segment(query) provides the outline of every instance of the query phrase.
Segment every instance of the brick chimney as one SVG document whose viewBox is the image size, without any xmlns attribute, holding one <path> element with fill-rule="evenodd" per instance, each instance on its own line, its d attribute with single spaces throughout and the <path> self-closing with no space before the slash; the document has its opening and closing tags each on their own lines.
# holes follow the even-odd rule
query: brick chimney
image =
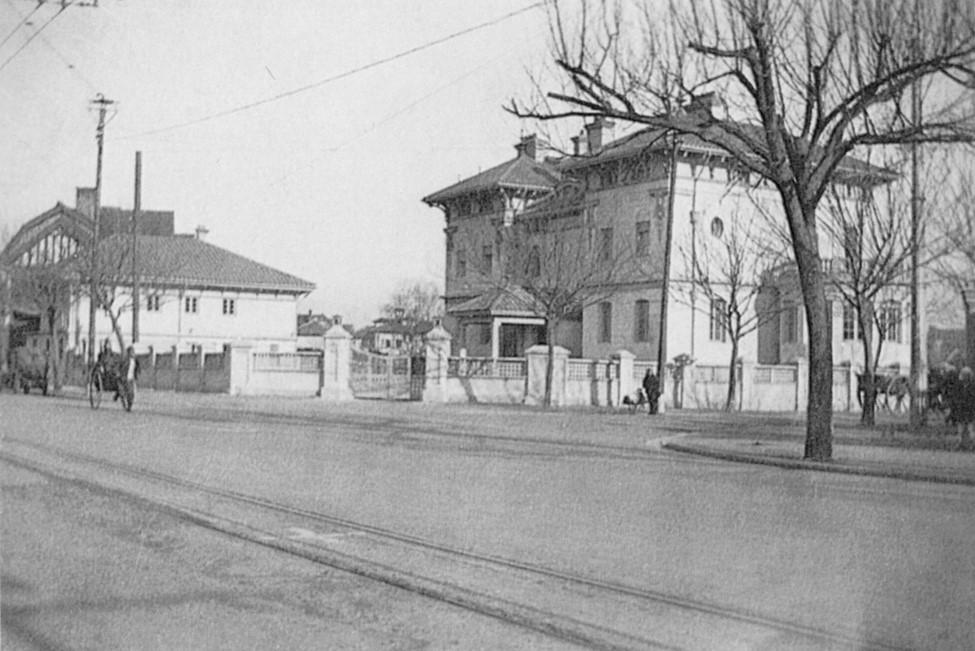
<svg viewBox="0 0 975 651">
<path fill-rule="evenodd" d="M 588 153 L 593 155 L 601 152 L 604 144 L 612 140 L 611 134 L 614 123 L 601 117 L 596 117 L 593 122 L 584 125 L 586 136 L 586 142 Z"/>
<path fill-rule="evenodd" d="M 206 227 L 202 225 L 198 225 L 195 230 L 195 235 L 196 239 L 201 241 L 205 241 L 207 234 L 208 236 L 209 231 Z"/>
<path fill-rule="evenodd" d="M 519 143 L 514 146 L 519 156 L 525 155 L 535 161 L 537 158 L 537 137 L 535 133 L 527 136 L 522 137 Z"/>
<path fill-rule="evenodd" d="M 577 135 L 572 137 L 571 138 L 572 146 L 574 156 L 578 156 L 582 154 L 582 135 Z"/>
<path fill-rule="evenodd" d="M 81 187 L 76 187 L 76 209 L 90 219 L 94 219 L 95 199 L 96 199 L 95 188 Z"/>
</svg>

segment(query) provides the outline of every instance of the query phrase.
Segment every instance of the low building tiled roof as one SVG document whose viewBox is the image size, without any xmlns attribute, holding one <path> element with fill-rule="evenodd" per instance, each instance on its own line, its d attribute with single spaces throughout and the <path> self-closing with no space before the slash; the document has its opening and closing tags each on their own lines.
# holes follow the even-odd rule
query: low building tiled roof
<svg viewBox="0 0 975 651">
<path fill-rule="evenodd" d="M 355 336 L 359 338 L 365 337 L 372 334 L 391 334 L 414 335 L 424 335 L 434 328 L 434 322 L 426 320 L 422 320 L 415 323 L 405 322 L 381 322 L 372 324 L 361 329 L 356 332 Z"/>
<path fill-rule="evenodd" d="M 140 276 L 145 282 L 163 285 L 182 285 L 196 287 L 303 294 L 315 290 L 315 284 L 218 247 L 188 235 L 171 236 L 137 236 L 137 260 Z M 124 249 L 128 244 L 126 236 L 114 236 L 104 241 L 104 246 L 108 251 Z"/>
<path fill-rule="evenodd" d="M 300 324 L 297 329 L 298 336 L 323 336 L 332 326 L 331 322 L 327 322 L 318 320 L 314 320 Z"/>
<path fill-rule="evenodd" d="M 499 188 L 510 188 L 545 191 L 554 188 L 560 177 L 558 171 L 548 163 L 537 161 L 526 155 L 519 155 L 514 159 L 501 164 L 452 185 L 425 197 L 423 201 L 432 205 L 457 197 L 484 190 Z"/>
</svg>

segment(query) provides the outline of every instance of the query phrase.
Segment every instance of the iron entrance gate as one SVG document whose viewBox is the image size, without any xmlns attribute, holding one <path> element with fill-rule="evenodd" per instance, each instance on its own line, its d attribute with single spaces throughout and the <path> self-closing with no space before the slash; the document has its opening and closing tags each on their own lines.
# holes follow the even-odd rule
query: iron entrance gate
<svg viewBox="0 0 975 651">
<path fill-rule="evenodd" d="M 351 352 L 352 358 L 350 384 L 354 396 L 358 398 L 366 398 L 396 400 L 415 400 L 419 399 L 412 377 L 413 366 L 410 355 L 379 355 L 353 347 Z"/>
</svg>

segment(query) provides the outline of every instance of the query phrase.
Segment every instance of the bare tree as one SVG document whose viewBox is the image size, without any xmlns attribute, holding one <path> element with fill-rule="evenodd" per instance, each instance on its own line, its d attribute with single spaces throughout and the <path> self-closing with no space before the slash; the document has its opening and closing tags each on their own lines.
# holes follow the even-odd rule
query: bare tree
<svg viewBox="0 0 975 651">
<path fill-rule="evenodd" d="M 730 339 L 729 382 L 725 410 L 732 410 L 737 389 L 736 369 L 741 343 L 744 338 L 768 322 L 779 317 L 780 312 L 775 309 L 757 309 L 756 300 L 760 294 L 764 277 L 784 261 L 776 246 L 766 237 L 762 237 L 762 217 L 751 212 L 738 211 L 725 225 L 722 220 L 720 232 L 705 233 L 700 230 L 693 236 L 693 246 L 680 245 L 679 249 L 690 276 L 689 284 L 682 289 L 679 283 L 672 293 L 677 300 L 709 315 L 712 338 Z M 699 307 L 696 296 L 699 291 L 704 300 L 705 308 Z"/>
<path fill-rule="evenodd" d="M 890 301 L 903 301 L 902 295 L 908 284 L 908 270 L 914 245 L 911 235 L 911 220 L 909 198 L 899 195 L 893 186 L 888 186 L 884 202 L 880 203 L 874 193 L 867 191 L 859 192 L 852 198 L 844 196 L 839 187 L 832 186 L 827 193 L 823 227 L 833 241 L 838 243 L 841 256 L 835 260 L 828 280 L 854 312 L 862 348 L 862 373 L 860 383 L 863 397 L 861 423 L 872 426 L 875 422 L 876 390 L 876 374 L 884 343 L 890 332 L 898 326 L 891 322 L 884 304 Z"/>
<path fill-rule="evenodd" d="M 383 306 L 382 311 L 385 317 L 394 317 L 401 309 L 404 319 L 415 322 L 430 320 L 443 315 L 443 307 L 442 292 L 436 283 L 428 281 L 417 280 L 401 281 L 390 297 L 389 302 Z"/>
<path fill-rule="evenodd" d="M 585 308 L 607 300 L 619 291 L 620 283 L 627 273 L 634 273 L 633 258 L 626 243 L 614 241 L 605 235 L 611 230 L 598 231 L 578 204 L 570 201 L 566 205 L 569 210 L 540 208 L 524 214 L 503 232 L 504 273 L 497 282 L 502 289 L 520 288 L 526 308 L 534 311 L 544 318 L 548 351 L 543 405 L 551 406 L 555 340 L 557 327 L 566 320 L 580 318 Z"/>
<path fill-rule="evenodd" d="M 975 307 L 971 300 L 975 293 L 975 174 L 972 170 L 970 152 L 967 158 L 961 159 L 955 169 L 962 170 L 952 178 L 946 188 L 946 200 L 940 210 L 932 216 L 932 228 L 952 244 L 951 249 L 932 266 L 935 277 L 948 286 L 955 297 L 961 302 L 966 320 L 968 358 L 970 365 L 975 362 L 975 325 L 972 321 Z"/>
<path fill-rule="evenodd" d="M 847 160 L 859 147 L 914 142 L 953 142 L 973 140 L 971 90 L 975 76 L 975 6 L 967 0 L 858 0 L 724 0 L 687 4 L 609 0 L 591 3 L 581 0 L 575 13 L 564 3 L 550 3 L 554 67 L 562 86 L 531 103 L 513 102 L 510 110 L 518 116 L 546 120 L 574 117 L 604 117 L 696 137 L 727 152 L 740 167 L 770 181 L 780 196 L 799 276 L 808 328 L 810 361 L 805 458 L 827 461 L 832 456 L 832 354 L 826 302 L 827 279 L 821 264 L 816 210 L 829 186 L 841 176 L 869 172 Z M 725 99 L 724 111 L 685 110 L 690 100 L 714 91 Z M 922 84 L 930 90 L 922 119 L 910 110 L 911 87 Z M 553 86 L 539 79 L 537 87 Z"/>
</svg>

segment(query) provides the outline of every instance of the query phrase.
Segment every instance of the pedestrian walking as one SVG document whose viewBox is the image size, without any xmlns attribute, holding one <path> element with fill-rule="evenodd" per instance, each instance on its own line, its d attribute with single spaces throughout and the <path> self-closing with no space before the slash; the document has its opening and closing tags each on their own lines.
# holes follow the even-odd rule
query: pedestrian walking
<svg viewBox="0 0 975 651">
<path fill-rule="evenodd" d="M 642 382 L 642 386 L 646 395 L 648 403 L 648 414 L 654 414 L 658 413 L 658 402 L 660 393 L 658 377 L 648 368 Z"/>
<path fill-rule="evenodd" d="M 975 374 L 971 368 L 967 366 L 960 371 L 953 391 L 954 397 L 954 403 L 950 408 L 960 436 L 959 448 L 967 450 L 972 448 L 971 432 L 975 424 Z"/>
</svg>

